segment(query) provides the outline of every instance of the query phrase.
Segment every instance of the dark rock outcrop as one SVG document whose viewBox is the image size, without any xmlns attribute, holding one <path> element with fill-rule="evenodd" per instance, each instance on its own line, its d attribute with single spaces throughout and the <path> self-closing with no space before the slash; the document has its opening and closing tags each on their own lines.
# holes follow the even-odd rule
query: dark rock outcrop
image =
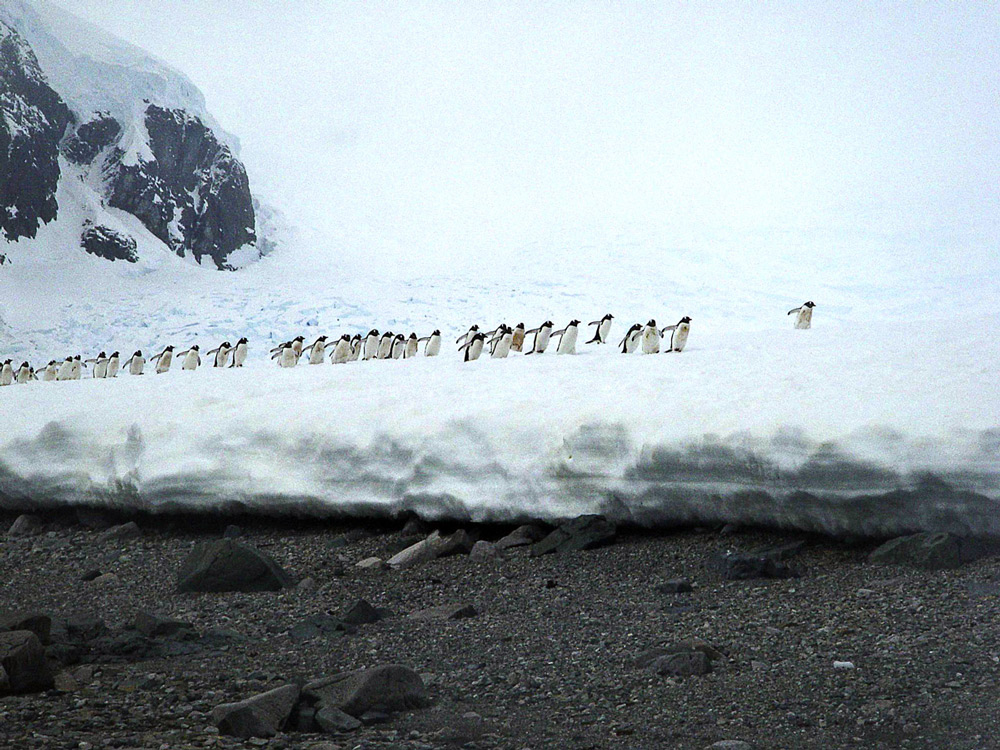
<svg viewBox="0 0 1000 750">
<path fill-rule="evenodd" d="M 303 689 L 303 699 L 320 707 L 330 706 L 358 718 L 369 711 L 395 712 L 426 707 L 431 704 L 423 682 L 419 675 L 409 668 L 398 665 L 385 665 L 376 667 L 344 673 L 309 683 Z"/>
<path fill-rule="evenodd" d="M 105 226 L 94 226 L 89 220 L 84 226 L 81 236 L 81 247 L 88 253 L 111 261 L 122 260 L 133 263 L 137 262 L 138 258 L 136 241 L 132 237 L 124 235 Z"/>
<path fill-rule="evenodd" d="M 78 127 L 75 133 L 64 141 L 62 147 L 62 153 L 70 161 L 79 165 L 87 165 L 92 163 L 100 152 L 117 141 L 122 129 L 120 123 L 108 113 L 100 113 L 96 118 Z"/>
<path fill-rule="evenodd" d="M 275 591 L 292 586 L 291 576 L 278 565 L 271 557 L 249 545 L 230 539 L 219 539 L 197 545 L 183 564 L 178 574 L 177 591 L 182 592 L 214 592 L 237 591 L 246 592 Z"/>
<path fill-rule="evenodd" d="M 616 534 L 616 527 L 602 516 L 596 515 L 583 515 L 564 523 L 539 542 L 532 545 L 530 554 L 534 557 L 550 553 L 562 553 L 595 548 L 611 542 Z"/>
<path fill-rule="evenodd" d="M 1000 555 L 1000 541 L 960 537 L 949 533 L 920 533 L 890 540 L 879 547 L 870 555 L 870 561 L 876 563 L 903 564 L 930 570 L 957 568 L 964 564 L 989 556 Z"/>
<path fill-rule="evenodd" d="M 299 696 L 299 688 L 294 685 L 286 685 L 239 702 L 219 705 L 214 708 L 211 715 L 212 720 L 222 734 L 245 739 L 253 737 L 265 738 L 274 736 L 284 727 L 297 703 Z"/>
<path fill-rule="evenodd" d="M 42 691 L 52 687 L 53 677 L 45 657 L 45 650 L 35 633 L 25 630 L 0 633 L 0 693 L 22 693 Z"/>
</svg>

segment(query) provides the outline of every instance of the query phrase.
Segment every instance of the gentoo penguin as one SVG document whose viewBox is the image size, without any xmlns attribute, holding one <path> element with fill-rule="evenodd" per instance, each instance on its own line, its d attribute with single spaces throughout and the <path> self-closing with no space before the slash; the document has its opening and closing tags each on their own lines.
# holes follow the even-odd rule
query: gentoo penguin
<svg viewBox="0 0 1000 750">
<path fill-rule="evenodd" d="M 419 340 L 416 333 L 412 332 L 406 341 L 403 356 L 405 358 L 411 358 L 417 356 L 419 349 Z"/>
<path fill-rule="evenodd" d="M 334 364 L 346 363 L 350 358 L 351 352 L 351 340 L 349 334 L 343 334 L 334 346 L 334 350 L 331 356 L 331 362 Z"/>
<path fill-rule="evenodd" d="M 233 350 L 233 360 L 229 367 L 242 367 L 247 358 L 248 350 L 248 339 L 242 336 L 239 340 L 236 346 Z"/>
<path fill-rule="evenodd" d="M 687 316 L 683 316 L 677 324 L 666 327 L 660 331 L 663 335 L 667 331 L 671 331 L 670 346 L 664 353 L 683 351 L 690 331 L 691 318 Z"/>
<path fill-rule="evenodd" d="M 380 338 L 376 354 L 376 359 L 384 359 L 389 358 L 394 340 L 394 336 L 391 331 L 385 331 Z"/>
<path fill-rule="evenodd" d="M 213 360 L 213 367 L 220 368 L 225 368 L 228 364 L 230 355 L 233 351 L 233 348 L 229 341 L 224 341 L 220 346 L 215 349 L 207 351 L 205 356 L 214 355 Z"/>
<path fill-rule="evenodd" d="M 73 357 L 67 357 L 60 365 L 57 374 L 56 381 L 66 381 L 72 379 L 73 361 Z"/>
<path fill-rule="evenodd" d="M 59 363 L 52 359 L 45 368 L 43 376 L 43 381 L 48 382 L 55 381 L 59 367 Z"/>
<path fill-rule="evenodd" d="M 300 335 L 273 348 L 269 353 L 273 355 L 271 359 L 274 359 L 281 355 L 286 346 L 291 346 L 294 351 L 296 358 L 296 362 L 303 352 L 304 336 Z"/>
<path fill-rule="evenodd" d="M 537 328 L 526 331 L 526 335 L 534 333 L 535 337 L 532 349 L 525 354 L 544 353 L 547 348 L 552 332 L 554 325 L 551 320 L 547 320 L 542 325 Z"/>
<path fill-rule="evenodd" d="M 521 352 L 525 338 L 525 326 L 523 322 L 516 325 L 513 331 L 512 337 L 511 350 L 517 352 Z"/>
<path fill-rule="evenodd" d="M 0 365 L 0 386 L 7 386 L 12 384 L 14 380 L 14 373 L 10 358 Z"/>
<path fill-rule="evenodd" d="M 789 311 L 787 314 L 797 313 L 794 326 L 795 329 L 809 329 L 811 326 L 811 321 L 812 313 L 815 303 L 811 301 L 807 301 L 802 305 Z"/>
<path fill-rule="evenodd" d="M 464 350 L 463 359 L 465 362 L 477 360 L 482 352 L 485 339 L 485 334 L 477 331 L 471 335 L 466 342 L 460 349 Z"/>
<path fill-rule="evenodd" d="M 35 379 L 34 372 L 29 363 L 25 360 L 15 373 L 15 381 L 19 384 L 27 384 L 30 380 Z"/>
<path fill-rule="evenodd" d="M 424 352 L 425 356 L 430 357 L 439 355 L 441 344 L 441 333 L 439 329 L 435 329 L 430 336 L 419 339 L 419 342 L 427 342 Z"/>
<path fill-rule="evenodd" d="M 85 364 L 94 364 L 93 373 L 93 378 L 105 378 L 107 371 L 107 362 L 108 362 L 106 353 L 103 351 L 94 359 L 89 359 L 85 361 Z"/>
<path fill-rule="evenodd" d="M 158 375 L 169 371 L 172 363 L 174 346 L 170 345 L 151 359 L 156 361 L 155 371 Z"/>
<path fill-rule="evenodd" d="M 358 361 L 361 355 L 363 344 L 362 338 L 360 334 L 355 334 L 351 339 L 351 353 L 348 361 Z"/>
<path fill-rule="evenodd" d="M 379 346 L 379 333 L 377 329 L 371 329 L 364 339 L 362 355 L 361 356 L 362 360 L 366 361 L 376 357 Z"/>
<path fill-rule="evenodd" d="M 491 358 L 506 358 L 510 351 L 512 345 L 513 335 L 513 330 L 508 326 L 502 323 L 493 339 L 489 342 L 491 347 Z"/>
<path fill-rule="evenodd" d="M 642 350 L 644 354 L 659 353 L 661 335 L 657 326 L 655 320 L 651 319 L 643 329 L 641 341 L 642 343 Z"/>
<path fill-rule="evenodd" d="M 642 324 L 635 323 L 631 326 L 619 344 L 621 348 L 621 352 L 626 354 L 633 353 L 636 349 L 642 334 L 643 328 Z"/>
<path fill-rule="evenodd" d="M 607 342 L 612 321 L 614 316 L 611 314 L 607 314 L 599 320 L 587 324 L 597 326 L 594 336 L 591 340 L 587 341 L 588 344 L 593 343 L 603 344 Z"/>
<path fill-rule="evenodd" d="M 390 355 L 392 359 L 398 359 L 402 357 L 406 347 L 406 340 L 402 334 L 397 334 L 392 342 L 391 355 Z"/>
<path fill-rule="evenodd" d="M 280 367 L 285 368 L 295 367 L 298 362 L 299 357 L 292 342 L 286 342 L 279 351 L 272 359 L 277 359 Z"/>
<path fill-rule="evenodd" d="M 137 350 L 123 365 L 128 368 L 129 373 L 132 375 L 143 375 L 145 360 L 140 350 Z"/>
<path fill-rule="evenodd" d="M 327 336 L 323 335 L 317 338 L 312 344 L 302 350 L 304 353 L 308 352 L 309 356 L 308 364 L 322 364 L 325 357 L 325 351 L 327 344 Z"/>
<path fill-rule="evenodd" d="M 557 354 L 575 354 L 575 349 L 580 321 L 574 319 L 562 330 L 553 332 L 552 336 L 559 335 L 560 339 L 557 348 Z"/>
<path fill-rule="evenodd" d="M 459 337 L 456 342 L 460 349 L 464 348 L 465 344 L 469 342 L 474 335 L 479 331 L 478 323 L 470 327 L 469 331 Z"/>
<path fill-rule="evenodd" d="M 81 355 L 76 355 L 73 359 L 70 372 L 70 379 L 75 380 L 80 380 L 82 376 L 82 368 Z"/>
<path fill-rule="evenodd" d="M 115 378 L 119 372 L 120 366 L 120 355 L 118 351 L 116 351 L 109 357 L 107 366 L 106 375 L 107 378 Z"/>
<path fill-rule="evenodd" d="M 201 363 L 200 354 L 198 345 L 193 345 L 190 349 L 177 355 L 179 356 L 183 356 L 182 365 L 182 370 L 194 371 Z"/>
</svg>

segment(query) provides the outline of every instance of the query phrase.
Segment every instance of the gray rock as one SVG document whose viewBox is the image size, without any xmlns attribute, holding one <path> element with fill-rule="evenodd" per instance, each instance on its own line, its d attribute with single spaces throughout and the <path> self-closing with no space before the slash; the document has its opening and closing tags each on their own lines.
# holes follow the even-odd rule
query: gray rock
<svg viewBox="0 0 1000 750">
<path fill-rule="evenodd" d="M 332 706 L 322 706 L 315 712 L 314 719 L 320 730 L 327 733 L 346 732 L 354 731 L 358 729 L 362 726 L 362 722 L 350 715 Z"/>
<path fill-rule="evenodd" d="M 682 653 L 701 652 L 712 661 L 720 660 L 724 658 L 723 654 L 709 643 L 701 639 L 696 638 L 674 643 L 668 646 L 650 649 L 639 654 L 635 660 L 637 666 L 645 667 L 653 665 L 656 660 L 662 657 Z"/>
<path fill-rule="evenodd" d="M 113 541 L 123 541 L 141 538 L 143 534 L 141 528 L 134 522 L 130 522 L 120 525 L 114 526 L 100 533 L 95 540 L 99 543 L 105 543 Z"/>
<path fill-rule="evenodd" d="M 500 558 L 500 553 L 495 545 L 481 539 L 474 544 L 469 554 L 471 560 L 479 561 L 494 560 Z"/>
<path fill-rule="evenodd" d="M 423 682 L 419 675 L 409 668 L 399 665 L 383 665 L 371 668 L 343 673 L 309 683 L 303 689 L 303 697 L 323 707 L 334 707 L 356 717 L 372 710 L 391 712 L 422 708 L 431 704 Z"/>
<path fill-rule="evenodd" d="M 228 539 L 232 539 L 239 538 L 242 534 L 242 530 L 240 526 L 234 524 L 230 524 L 225 528 L 223 532 L 222 537 Z"/>
<path fill-rule="evenodd" d="M 5 674 L 3 691 L 11 693 L 20 693 L 37 692 L 53 687 L 53 677 L 45 657 L 45 649 L 35 633 L 25 630 L 0 633 L 0 666 Z"/>
<path fill-rule="evenodd" d="M 751 744 L 744 741 L 734 740 L 722 740 L 707 746 L 705 750 L 753 750 L 753 746 Z"/>
<path fill-rule="evenodd" d="M 382 617 L 378 610 L 365 600 L 359 599 L 356 603 L 346 610 L 341 617 L 342 621 L 350 625 L 354 625 L 371 624 L 379 621 Z"/>
<path fill-rule="evenodd" d="M 411 613 L 410 617 L 421 620 L 454 620 L 470 618 L 478 615 L 478 611 L 471 605 L 453 604 L 448 604 L 416 611 Z"/>
<path fill-rule="evenodd" d="M 799 572 L 779 560 L 753 553 L 743 553 L 732 551 L 728 551 L 719 555 L 710 562 L 710 567 L 714 568 L 727 580 L 745 580 L 757 578 L 786 579 L 800 576 Z"/>
<path fill-rule="evenodd" d="M 400 536 L 404 537 L 415 536 L 419 536 L 426 537 L 432 530 L 429 524 L 416 516 L 412 516 L 406 522 L 400 532 Z"/>
<path fill-rule="evenodd" d="M 353 627 L 333 616 L 324 614 L 318 614 L 305 619 L 290 628 L 289 635 L 293 640 L 307 640 L 321 636 L 340 635 L 353 631 Z"/>
<path fill-rule="evenodd" d="M 30 631 L 34 633 L 42 644 L 46 645 L 50 643 L 50 635 L 52 623 L 51 619 L 48 615 L 38 612 L 19 611 L 0 615 L 0 631 Z"/>
<path fill-rule="evenodd" d="M 286 685 L 240 702 L 219 705 L 212 710 L 211 719 L 222 734 L 233 736 L 244 739 L 255 737 L 273 737 L 283 728 L 298 700 L 300 691 L 296 685 Z"/>
<path fill-rule="evenodd" d="M 270 556 L 244 543 L 230 539 L 220 539 L 198 544 L 184 562 L 178 574 L 177 592 L 214 592 L 235 591 L 246 592 L 275 591 L 292 586 L 292 578 Z"/>
<path fill-rule="evenodd" d="M 870 554 L 869 560 L 875 563 L 902 564 L 929 570 L 951 569 L 982 558 L 1000 554 L 1000 541 L 961 537 L 948 533 L 921 533 L 889 540 Z"/>
<path fill-rule="evenodd" d="M 441 541 L 437 546 L 437 557 L 444 557 L 459 554 L 469 554 L 474 546 L 475 541 L 469 533 L 461 529 Z"/>
<path fill-rule="evenodd" d="M 355 567 L 365 570 L 380 570 L 387 569 L 389 566 L 381 558 L 375 557 L 369 557 L 358 562 Z"/>
<path fill-rule="evenodd" d="M 401 551 L 389 559 L 386 563 L 391 567 L 398 570 L 410 568 L 428 562 L 437 558 L 441 542 L 440 532 L 435 531 L 425 539 Z"/>
<path fill-rule="evenodd" d="M 664 655 L 659 657 L 653 661 L 651 666 L 656 673 L 660 675 L 687 676 L 703 675 L 712 671 L 711 661 L 707 655 L 701 651 L 681 651 L 681 652 Z"/>
<path fill-rule="evenodd" d="M 693 587 L 691 581 L 685 578 L 669 580 L 656 586 L 655 589 L 658 593 L 665 594 L 676 594 L 689 593 L 693 591 Z"/>
<path fill-rule="evenodd" d="M 602 516 L 596 515 L 584 515 L 562 524 L 543 539 L 532 546 L 530 554 L 534 557 L 550 553 L 563 553 L 594 548 L 609 543 L 616 536 L 616 527 Z"/>
<path fill-rule="evenodd" d="M 191 623 L 146 612 L 141 612 L 136 615 L 134 626 L 137 631 L 148 637 L 168 637 L 186 633 L 193 633 L 194 629 Z"/>
<path fill-rule="evenodd" d="M 41 519 L 36 516 L 27 514 L 23 514 L 18 516 L 9 528 L 7 533 L 8 537 L 25 537 L 34 536 L 40 534 L 44 528 L 44 524 Z"/>
<path fill-rule="evenodd" d="M 534 524 L 526 524 L 518 527 L 513 531 L 496 542 L 496 548 L 500 550 L 529 545 L 541 540 L 546 536 L 546 532 L 541 526 Z"/>
</svg>

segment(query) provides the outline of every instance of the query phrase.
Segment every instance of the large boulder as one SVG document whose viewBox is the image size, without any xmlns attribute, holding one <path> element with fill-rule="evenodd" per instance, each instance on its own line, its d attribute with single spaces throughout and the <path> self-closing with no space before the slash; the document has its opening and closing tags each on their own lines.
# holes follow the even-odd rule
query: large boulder
<svg viewBox="0 0 1000 750">
<path fill-rule="evenodd" d="M 46 660 L 44 647 L 35 633 L 25 630 L 0 633 L 0 693 L 22 693 L 37 692 L 53 687 L 53 675 Z"/>
<path fill-rule="evenodd" d="M 343 673 L 308 683 L 303 689 L 304 698 L 323 707 L 330 706 L 358 718 L 369 711 L 392 712 L 422 708 L 431 704 L 423 682 L 419 675 L 409 668 L 399 665 L 383 665 L 372 668 Z"/>
<path fill-rule="evenodd" d="M 932 570 L 956 568 L 964 564 L 985 557 L 1000 554 L 1000 541 L 960 537 L 950 533 L 920 533 L 889 540 L 870 554 L 869 561 L 877 563 L 909 565 L 915 567 Z"/>
<path fill-rule="evenodd" d="M 526 524 L 518 527 L 495 543 L 498 550 L 503 550 L 516 547 L 529 545 L 541 540 L 546 536 L 545 530 L 540 526 L 536 524 Z"/>
<path fill-rule="evenodd" d="M 298 701 L 300 690 L 296 685 L 286 685 L 265 693 L 257 695 L 243 701 L 216 706 L 211 713 L 212 722 L 218 727 L 220 733 L 244 739 L 255 737 L 273 737 L 284 727 Z"/>
<path fill-rule="evenodd" d="M 51 618 L 44 613 L 31 611 L 20 611 L 0 614 L 0 631 L 30 631 L 36 634 L 42 644 L 48 644 L 50 640 L 50 634 L 52 623 Z"/>
<path fill-rule="evenodd" d="M 590 549 L 609 543 L 616 536 L 616 527 L 602 516 L 596 515 L 583 515 L 562 524 L 543 539 L 532 546 L 530 553 L 532 557 L 550 553 L 562 553 Z"/>
<path fill-rule="evenodd" d="M 426 563 L 437 558 L 442 544 L 442 539 L 439 532 L 435 531 L 426 538 L 408 547 L 396 554 L 387 561 L 388 565 L 394 569 L 400 570 L 409 568 Z"/>
<path fill-rule="evenodd" d="M 269 556 L 251 546 L 233 539 L 218 539 L 196 545 L 178 572 L 177 587 L 178 592 L 227 592 L 232 591 L 245 592 L 276 591 L 293 585 L 292 577 Z"/>
</svg>

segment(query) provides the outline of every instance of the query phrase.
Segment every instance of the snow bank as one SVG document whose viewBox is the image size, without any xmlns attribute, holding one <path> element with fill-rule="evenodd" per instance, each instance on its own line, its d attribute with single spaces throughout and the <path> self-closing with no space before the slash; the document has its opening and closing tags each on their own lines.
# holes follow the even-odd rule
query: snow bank
<svg viewBox="0 0 1000 750">
<path fill-rule="evenodd" d="M 833 533 L 883 535 L 921 529 L 1000 535 L 1000 397 L 994 381 L 1000 350 L 989 321 L 793 330 L 788 328 L 737 334 L 700 332 L 695 321 L 689 348 L 680 354 L 622 356 L 611 347 L 582 346 L 580 356 L 535 356 L 462 363 L 452 349 L 436 359 L 364 362 L 280 369 L 257 359 L 244 370 L 181 372 L 104 381 L 37 383 L 0 389 L 0 500 L 6 503 L 91 503 L 147 509 L 244 510 L 308 515 L 389 514 L 411 508 L 428 517 L 504 521 L 602 512 L 618 520 L 652 525 L 679 522 L 752 522 Z"/>
</svg>

